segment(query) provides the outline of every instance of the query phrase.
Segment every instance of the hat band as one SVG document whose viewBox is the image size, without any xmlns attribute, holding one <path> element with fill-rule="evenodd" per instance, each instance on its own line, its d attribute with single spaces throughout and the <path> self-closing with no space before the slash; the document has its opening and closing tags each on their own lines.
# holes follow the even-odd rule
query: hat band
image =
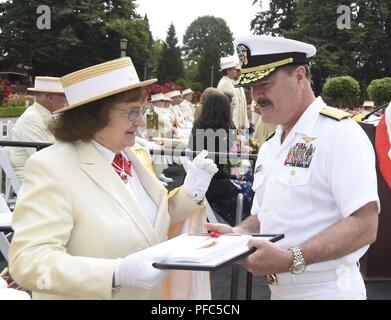
<svg viewBox="0 0 391 320">
<path fill-rule="evenodd" d="M 70 106 L 77 104 L 84 101 L 88 101 L 98 96 L 109 94 L 111 92 L 118 92 L 118 90 L 135 84 L 140 83 L 137 73 L 133 65 L 129 65 L 125 68 L 118 69 L 107 73 L 96 76 L 96 77 L 87 79 L 76 83 L 64 89 L 68 102 Z"/>
<path fill-rule="evenodd" d="M 258 55 L 249 56 L 247 65 L 242 64 L 242 68 L 245 69 L 266 65 L 287 59 L 291 58 L 294 60 L 290 63 L 297 64 L 307 64 L 308 62 L 306 55 L 306 53 L 300 52 L 287 52 L 283 53 L 274 54 Z"/>
<path fill-rule="evenodd" d="M 62 86 L 59 80 L 57 82 L 51 81 L 44 81 L 36 79 L 35 80 L 34 89 L 37 90 L 44 91 L 48 90 L 49 91 L 57 91 L 62 92 L 63 90 Z"/>
<path fill-rule="evenodd" d="M 255 72 L 278 67 L 284 65 L 290 64 L 294 61 L 293 58 L 290 58 L 283 60 L 268 64 L 255 67 L 242 69 L 242 73 L 246 74 L 247 73 Z"/>
</svg>

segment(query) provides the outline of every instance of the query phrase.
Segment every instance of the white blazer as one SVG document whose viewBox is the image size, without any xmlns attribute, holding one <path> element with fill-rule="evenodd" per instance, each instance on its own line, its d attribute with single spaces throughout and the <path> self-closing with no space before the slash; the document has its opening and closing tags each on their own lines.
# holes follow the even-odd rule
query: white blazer
<svg viewBox="0 0 391 320">
<path fill-rule="evenodd" d="M 155 223 L 151 225 L 144 213 L 141 205 L 92 143 L 78 141 L 74 143 L 58 143 L 35 154 L 27 161 L 24 181 L 18 197 L 13 219 L 14 237 L 11 244 L 9 259 L 10 271 L 15 281 L 23 287 L 33 291 L 33 298 L 44 299 L 75 299 L 79 298 L 124 299 L 157 299 L 161 297 L 161 291 L 159 286 L 151 290 L 136 288 L 124 288 L 112 291 L 112 281 L 115 259 L 146 248 L 166 240 L 169 225 L 178 223 L 186 219 L 195 211 L 201 208 L 190 199 L 181 188 L 169 197 L 166 190 L 129 148 L 126 152 L 145 189 L 159 208 Z"/>
</svg>

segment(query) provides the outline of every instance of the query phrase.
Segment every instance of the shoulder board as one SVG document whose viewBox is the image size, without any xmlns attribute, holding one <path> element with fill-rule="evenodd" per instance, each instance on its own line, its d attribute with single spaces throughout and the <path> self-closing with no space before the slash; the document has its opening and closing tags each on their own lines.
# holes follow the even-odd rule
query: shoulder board
<svg viewBox="0 0 391 320">
<path fill-rule="evenodd" d="M 266 141 L 267 141 L 271 139 L 271 137 L 272 139 L 275 134 L 275 131 L 265 140 Z"/>
<path fill-rule="evenodd" d="M 351 114 L 347 112 L 343 111 L 339 109 L 327 106 L 326 107 L 322 107 L 320 110 L 320 114 L 339 121 L 347 118 L 351 117 Z"/>
</svg>

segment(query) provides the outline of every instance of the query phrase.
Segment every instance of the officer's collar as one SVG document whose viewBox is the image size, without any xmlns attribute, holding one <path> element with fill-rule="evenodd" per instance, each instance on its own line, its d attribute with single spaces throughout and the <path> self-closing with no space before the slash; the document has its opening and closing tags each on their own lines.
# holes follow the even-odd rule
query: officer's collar
<svg viewBox="0 0 391 320">
<path fill-rule="evenodd" d="M 298 121 L 292 129 L 292 133 L 297 133 L 305 135 L 309 135 L 313 132 L 313 128 L 319 116 L 319 113 L 320 109 L 326 105 L 322 98 L 320 96 L 316 98 L 304 112 Z"/>
</svg>

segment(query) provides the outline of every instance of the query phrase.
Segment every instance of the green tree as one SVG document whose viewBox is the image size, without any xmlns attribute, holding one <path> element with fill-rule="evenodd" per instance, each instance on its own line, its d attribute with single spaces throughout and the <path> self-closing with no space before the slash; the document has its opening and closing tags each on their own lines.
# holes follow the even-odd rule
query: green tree
<svg viewBox="0 0 391 320">
<path fill-rule="evenodd" d="M 181 55 L 181 50 L 179 46 L 176 46 L 178 42 L 174 25 L 170 24 L 167 34 L 166 41 L 163 45 L 163 50 L 159 62 L 158 69 L 157 73 L 159 82 L 163 84 L 168 81 L 175 81 L 179 78 L 183 76 L 183 63 Z"/>
<path fill-rule="evenodd" d="M 357 15 L 353 25 L 355 31 L 352 41 L 355 53 L 355 67 L 352 72 L 360 81 L 363 89 L 374 79 L 385 77 L 391 75 L 391 2 L 388 0 L 357 0 Z"/>
<path fill-rule="evenodd" d="M 339 30 L 336 23 L 339 15 L 336 10 L 340 4 L 340 0 L 319 1 L 307 0 L 302 0 L 297 3 L 296 21 L 297 25 L 296 29 L 283 31 L 284 36 L 313 44 L 318 49 L 315 57 L 311 58 L 311 67 L 313 75 L 313 85 L 316 95 L 320 93 L 323 84 L 328 78 L 332 77 L 352 74 L 355 67 L 354 57 L 355 57 L 354 47 L 351 41 L 354 34 L 354 29 L 349 29 Z"/>
<path fill-rule="evenodd" d="M 220 57 L 234 54 L 233 43 L 233 36 L 229 28 L 224 19 L 211 16 L 204 16 L 198 18 L 192 22 L 186 30 L 183 40 L 183 48 L 186 58 L 186 64 L 191 65 L 196 64 L 198 67 L 197 80 L 204 84 L 205 87 L 210 86 L 212 70 L 213 70 L 214 85 L 216 85 L 222 73 L 219 71 L 220 61 Z"/>
<path fill-rule="evenodd" d="M 151 57 L 150 57 L 148 65 L 148 77 L 151 78 L 157 78 L 157 72 L 160 59 L 161 56 L 163 51 L 163 43 L 162 41 L 158 39 L 153 42 L 152 49 Z"/>
<path fill-rule="evenodd" d="M 342 108 L 343 106 L 354 107 L 357 103 L 360 96 L 360 86 L 357 80 L 356 80 L 350 76 L 342 76 L 328 79 L 323 87 L 322 94 L 326 100 L 332 105 Z"/>
<path fill-rule="evenodd" d="M 371 82 L 367 88 L 367 92 L 370 99 L 376 101 L 378 105 L 381 105 L 390 101 L 391 101 L 391 77 L 385 77 L 381 79 L 376 79 Z"/>
<path fill-rule="evenodd" d="M 260 7 L 260 12 L 257 13 L 255 17 L 251 22 L 251 30 L 253 30 L 255 34 L 261 34 L 280 35 L 283 30 L 291 30 L 295 27 L 296 21 L 296 0 L 278 0 L 270 1 L 270 6 L 269 10 L 262 11 L 263 7 L 263 0 L 254 0 L 252 5 L 258 3 Z"/>
<path fill-rule="evenodd" d="M 1 30 L 0 47 L 4 53 L 0 68 L 20 64 L 31 67 L 33 75 L 48 75 L 59 76 L 72 71 L 98 63 L 120 57 L 119 39 L 124 38 L 129 39 L 128 51 L 132 56 L 133 61 L 140 74 L 150 53 L 151 37 L 148 24 L 136 14 L 134 2 L 133 0 L 89 1 L 70 0 L 66 1 L 52 0 L 30 0 L 28 6 L 24 0 L 8 0 L 0 5 L 0 20 Z M 39 30 L 36 25 L 36 19 L 40 16 L 35 12 L 40 5 L 48 5 L 51 10 L 51 29 Z"/>
</svg>

